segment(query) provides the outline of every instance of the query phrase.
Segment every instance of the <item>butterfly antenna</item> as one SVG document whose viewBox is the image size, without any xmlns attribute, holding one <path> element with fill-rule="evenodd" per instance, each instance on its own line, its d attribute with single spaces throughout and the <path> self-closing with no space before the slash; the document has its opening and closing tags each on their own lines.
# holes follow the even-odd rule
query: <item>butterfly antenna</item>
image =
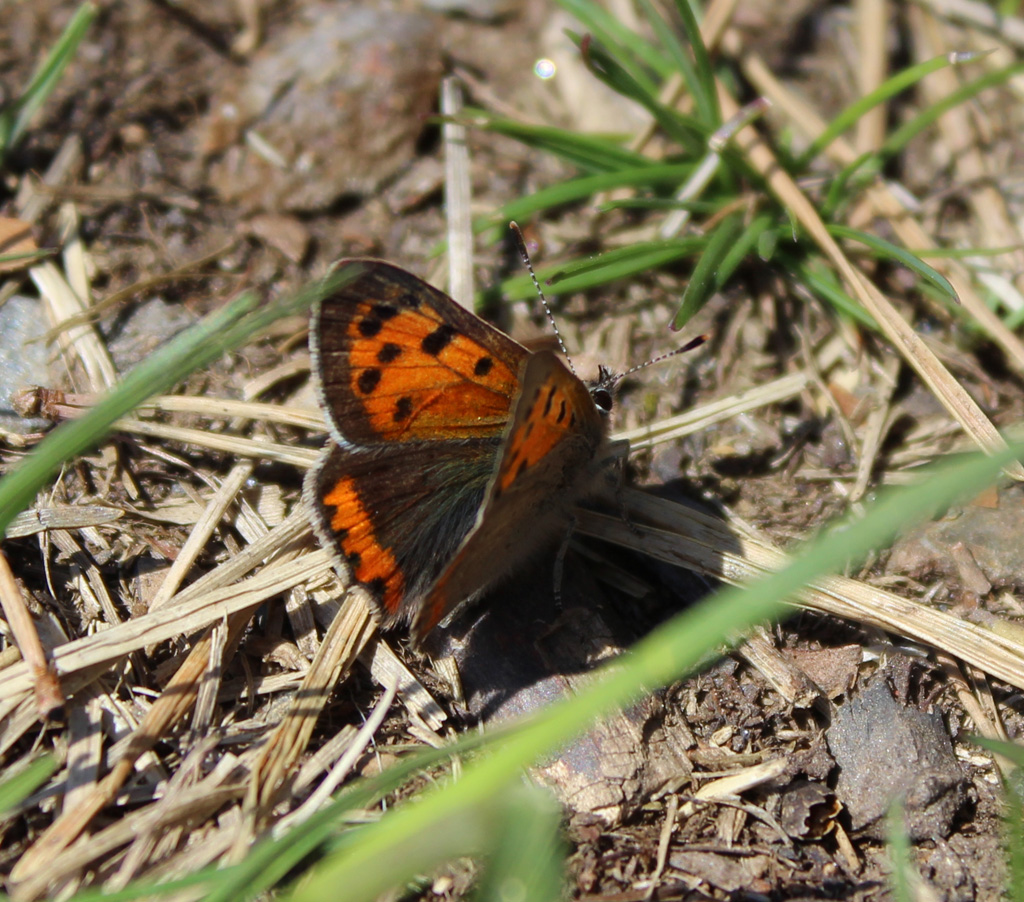
<svg viewBox="0 0 1024 902">
<path fill-rule="evenodd" d="M 534 271 L 524 237 L 520 228 L 515 221 L 510 221 L 510 228 L 514 234 L 518 250 L 522 260 L 527 269 L 541 301 L 547 318 L 552 328 L 560 350 L 565 357 L 571 372 L 576 375 L 572 362 L 560 333 L 557 323 Z"/>
<path fill-rule="evenodd" d="M 612 388 L 622 379 L 642 369 L 687 352 L 700 346 L 708 340 L 709 336 L 705 334 L 695 337 L 682 346 L 668 353 L 664 354 L 632 367 L 621 373 L 607 375 L 602 381 L 602 388 Z"/>
</svg>

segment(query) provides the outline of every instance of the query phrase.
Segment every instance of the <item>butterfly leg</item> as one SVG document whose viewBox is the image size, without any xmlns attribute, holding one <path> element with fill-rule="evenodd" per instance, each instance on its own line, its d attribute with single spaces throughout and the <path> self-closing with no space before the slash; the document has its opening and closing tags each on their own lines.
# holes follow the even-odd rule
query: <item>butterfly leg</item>
<svg viewBox="0 0 1024 902">
<path fill-rule="evenodd" d="M 640 538 L 641 534 L 629 515 L 624 498 L 625 474 L 625 465 L 630 448 L 628 441 L 623 440 L 609 443 L 606 449 L 606 454 L 602 461 L 605 466 L 615 468 L 615 477 L 614 494 L 622 521 L 633 534 Z"/>
<path fill-rule="evenodd" d="M 553 594 L 556 611 L 562 611 L 562 585 L 564 578 L 565 562 L 572 536 L 577 524 L 577 518 L 574 513 L 569 521 L 555 559 L 553 575 L 554 581 Z"/>
</svg>

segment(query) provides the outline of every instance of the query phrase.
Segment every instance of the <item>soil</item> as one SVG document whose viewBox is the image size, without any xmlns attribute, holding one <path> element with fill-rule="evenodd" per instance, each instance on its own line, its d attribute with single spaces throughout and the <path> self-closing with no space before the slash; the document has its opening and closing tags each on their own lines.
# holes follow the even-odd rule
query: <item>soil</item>
<svg viewBox="0 0 1024 902">
<path fill-rule="evenodd" d="M 437 12 L 415 4 L 266 2 L 252 27 L 240 2 L 105 1 L 76 58 L 4 170 L 3 216 L 18 216 L 18 188 L 35 184 L 70 147 L 79 154 L 32 225 L 40 246 L 60 247 L 65 205 L 73 204 L 89 258 L 91 295 L 105 305 L 97 325 L 122 374 L 172 334 L 246 288 L 271 296 L 301 286 L 342 257 L 372 255 L 427 275 L 430 255 L 444 238 L 444 172 L 436 100 L 444 72 L 464 74 L 471 104 L 571 128 L 594 118 L 618 130 L 632 127 L 600 91 L 569 99 L 531 73 L 559 33 L 552 4 L 531 0 L 493 18 Z M 808 613 L 793 617 L 763 638 L 815 686 L 814 701 L 803 705 L 781 695 L 743 652 L 732 653 L 697 677 L 663 690 L 537 773 L 567 796 L 568 896 L 580 900 L 889 898 L 884 787 L 903 788 L 913 837 L 912 859 L 937 899 L 996 899 L 1003 881 L 998 770 L 969 740 L 976 726 L 954 690 L 963 680 L 952 661 L 858 625 Z M 567 554 L 563 592 L 550 579 L 556 551 L 465 616 L 439 641 L 459 664 L 464 692 L 456 698 L 425 658 L 408 654 L 412 666 L 459 728 L 535 708 L 577 684 L 600 656 L 609 656 L 712 587 L 708 581 L 616 549 L 586 543 Z M 891 354 L 879 337 L 864 333 L 837 352 L 848 362 L 829 394 L 807 391 L 632 458 L 627 476 L 714 511 L 724 505 L 785 547 L 847 510 L 866 411 L 860 396 Z M 797 296 L 786 274 L 754 259 L 687 329 L 712 336 L 703 350 L 630 378 L 617 401 L 615 429 L 633 428 L 807 367 L 806 349 L 854 332 L 819 303 Z M 860 574 L 980 622 L 1020 616 L 1019 489 L 1007 488 L 993 508 L 975 507 L 960 521 L 914 531 Z M 70 639 L 88 632 L 102 604 L 74 587 L 82 553 L 98 561 L 123 617 L 131 616 L 125 598 L 146 599 L 189 535 L 188 525 L 139 520 L 106 542 L 62 549 L 33 537 L 8 540 L 7 553 L 25 590 Z M 556 302 L 561 329 L 583 373 L 600 360 L 619 371 L 672 348 L 680 339 L 666 329 L 688 277 L 678 268 Z M 855 96 L 851 11 L 742 6 L 740 35 L 829 118 Z M 110 442 L 122 461 L 112 471 L 101 450 L 64 472 L 53 495 L 67 502 L 87 495 L 138 507 L 197 496 L 207 475 L 225 476 L 234 461 L 191 446 L 122 436 Z M 1000 426 L 1018 420 L 1024 406 L 1020 378 L 988 342 L 975 340 L 912 292 L 900 273 L 880 267 L 872 274 L 948 352 L 947 365 Z M 185 394 L 258 399 L 288 406 L 312 399 L 303 368 L 305 322 L 285 321 L 262 341 L 192 377 Z M 896 369 L 892 417 L 867 491 L 935 454 L 957 448 L 940 407 L 913 376 Z M 491 210 L 572 173 L 571 168 L 508 138 L 470 129 L 473 211 Z M 78 4 L 41 0 L 0 6 L 0 76 L 7 98 L 29 79 L 43 49 L 53 45 Z M 539 263 L 605 250 L 640 223 L 636 215 L 571 204 L 527 228 Z M 254 620 L 239 652 L 223 661 L 227 686 L 294 671 L 289 657 L 305 647 L 278 612 Z M 346 723 L 358 726 L 381 692 L 371 679 L 355 674 L 338 688 L 309 746 L 310 756 Z M 948 150 L 914 145 L 913 187 L 933 210 L 956 208 L 961 186 L 950 183 Z M 54 817 L 52 798 L 3 827 L 0 868 L 4 876 Z M 724 802 L 693 803 L 699 787 L 725 772 L 778 761 L 780 769 Z M 478 244 L 476 274 L 482 286 L 519 273 L 511 244 Z M 67 750 L 66 726 L 55 724 L 4 742 L 5 767 L 38 746 Z M 300 495 L 301 473 L 268 463 L 252 473 L 289 509 Z M 419 898 L 463 898 L 472 892 L 472 874 L 452 865 L 423 886 Z M 518 302 L 499 311 L 504 327 L 523 341 L 546 333 L 534 306 Z M 381 754 L 415 740 L 417 726 L 396 706 L 375 741 Z M 149 703 L 188 648 L 184 637 L 153 652 Z M 990 695 L 1012 738 L 1021 728 L 1020 695 L 995 681 Z M 102 884 L 121 872 L 121 845 L 77 874 L 83 884 Z M 270 694 L 249 710 L 231 709 L 235 728 L 265 729 L 277 703 Z M 211 543 L 204 567 L 230 556 L 241 540 L 233 534 Z M 126 721 L 104 731 L 112 743 L 145 708 L 122 692 Z M 50 371 L 54 388 L 89 390 L 84 374 Z M 953 211 L 934 215 L 948 233 L 971 233 Z M 899 21 L 885 35 L 894 58 L 907 52 Z M 1014 160 L 1001 128 L 992 134 L 993 158 Z M 318 439 L 283 427 L 274 435 L 313 447 Z M 23 453 L 9 439 L 2 466 L 9 468 Z M 168 841 L 167 856 L 189 846 L 184 832 Z M 156 854 L 135 876 L 161 874 Z M 121 814 L 120 802 L 94 825 L 108 825 Z M 83 689 L 69 707 L 92 703 Z"/>
</svg>

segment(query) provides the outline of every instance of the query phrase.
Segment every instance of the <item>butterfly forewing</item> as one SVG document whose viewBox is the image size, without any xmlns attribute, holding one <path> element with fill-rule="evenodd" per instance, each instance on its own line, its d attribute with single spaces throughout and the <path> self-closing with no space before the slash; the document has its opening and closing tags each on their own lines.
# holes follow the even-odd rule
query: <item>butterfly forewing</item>
<svg viewBox="0 0 1024 902">
<path fill-rule="evenodd" d="M 427 440 L 445 440 L 500 435 L 508 420 L 511 400 L 518 390 L 517 372 L 528 353 L 524 348 L 412 274 L 380 261 L 359 259 L 363 272 L 317 306 L 311 331 L 313 362 L 321 377 L 321 404 L 328 416 L 335 439 L 344 444 L 368 445 Z"/>
<path fill-rule="evenodd" d="M 524 368 L 520 393 L 485 500 L 478 513 L 475 524 L 418 609 L 412 632 L 420 640 L 461 602 L 491 585 L 564 529 L 570 518 L 572 504 L 588 491 L 600 466 L 605 424 L 584 384 L 569 372 L 552 353 L 531 354 Z"/>
</svg>

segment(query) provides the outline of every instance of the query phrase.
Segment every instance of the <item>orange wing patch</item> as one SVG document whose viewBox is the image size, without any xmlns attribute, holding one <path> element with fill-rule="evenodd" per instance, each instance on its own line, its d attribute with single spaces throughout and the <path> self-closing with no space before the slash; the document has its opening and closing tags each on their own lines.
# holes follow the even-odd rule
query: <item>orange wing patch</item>
<svg viewBox="0 0 1024 902">
<path fill-rule="evenodd" d="M 343 476 L 324 495 L 322 503 L 335 511 L 329 518 L 330 527 L 355 579 L 364 584 L 377 598 L 390 615 L 397 615 L 406 589 L 403 575 L 391 550 L 381 545 L 375 535 L 371 517 L 363 505 L 355 479 Z"/>
<path fill-rule="evenodd" d="M 363 272 L 321 302 L 314 316 L 310 338 L 314 366 L 320 378 L 320 397 L 336 439 L 343 444 L 369 445 L 411 441 L 496 436 L 502 432 L 518 389 L 520 369 L 528 355 L 526 349 L 428 284 L 401 269 L 379 261 L 363 260 Z"/>
<path fill-rule="evenodd" d="M 507 447 L 493 490 L 496 496 L 507 490 L 523 473 L 551 454 L 552 450 L 569 435 L 584 435 L 596 442 L 600 437 L 599 424 L 591 424 L 595 419 L 592 401 L 580 383 L 560 366 L 552 369 L 548 379 L 532 388 L 530 396 L 522 398 L 519 403 L 526 405 L 525 415 L 519 417 L 507 439 Z"/>
<path fill-rule="evenodd" d="M 348 356 L 350 391 L 361 403 L 370 427 L 382 442 L 423 436 L 451 438 L 490 435 L 504 427 L 518 382 L 517 376 L 505 360 L 443 319 L 437 311 L 423 305 L 408 310 L 385 302 L 360 304 L 348 325 L 349 352 Z"/>
</svg>

